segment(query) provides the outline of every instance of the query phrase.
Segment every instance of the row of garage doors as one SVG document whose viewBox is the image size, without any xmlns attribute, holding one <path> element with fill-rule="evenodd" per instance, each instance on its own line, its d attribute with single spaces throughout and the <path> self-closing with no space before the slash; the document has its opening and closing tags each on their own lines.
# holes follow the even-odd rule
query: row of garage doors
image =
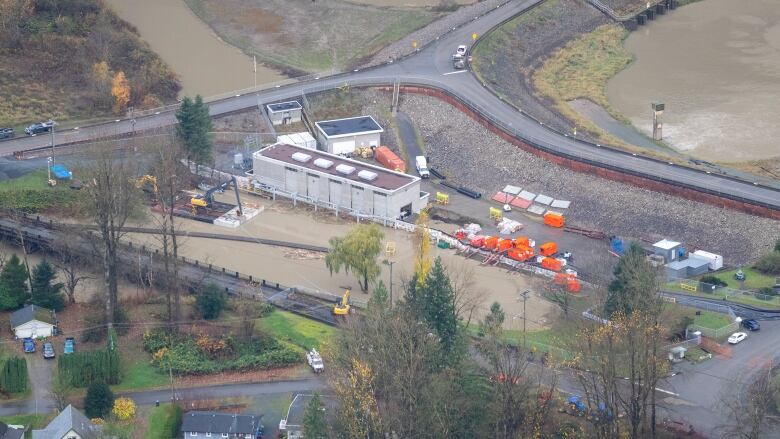
<svg viewBox="0 0 780 439">
<path fill-rule="evenodd" d="M 388 217 L 388 203 L 386 194 L 366 189 L 360 186 L 352 185 L 345 181 L 325 178 L 315 174 L 306 173 L 305 187 L 298 187 L 300 181 L 297 169 L 285 168 L 285 185 L 287 191 L 300 194 L 316 200 L 327 201 L 341 207 L 349 208 L 367 214 Z"/>
</svg>

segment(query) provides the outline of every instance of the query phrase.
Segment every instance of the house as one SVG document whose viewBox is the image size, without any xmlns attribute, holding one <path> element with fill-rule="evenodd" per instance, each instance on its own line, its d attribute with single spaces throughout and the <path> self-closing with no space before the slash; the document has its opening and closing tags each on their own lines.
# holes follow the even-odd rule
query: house
<svg viewBox="0 0 780 439">
<path fill-rule="evenodd" d="M 264 428 L 260 421 L 260 417 L 251 415 L 241 415 L 207 411 L 192 411 L 187 413 L 183 416 L 181 430 L 183 439 L 202 438 L 231 438 L 252 439 L 261 438 L 264 432 Z"/>
<path fill-rule="evenodd" d="M 275 103 L 266 105 L 267 111 L 270 119 L 273 125 L 284 125 L 302 121 L 301 120 L 302 107 L 298 101 L 290 101 L 286 102 Z"/>
<path fill-rule="evenodd" d="M 23 426 L 14 425 L 10 425 L 0 422 L 0 439 L 19 439 L 23 438 L 25 430 Z"/>
<path fill-rule="evenodd" d="M 45 429 L 32 431 L 32 439 L 99 439 L 101 436 L 101 427 L 94 424 L 83 414 L 71 405 L 68 405 L 58 416 L 51 421 Z"/>
<path fill-rule="evenodd" d="M 316 122 L 317 135 L 320 145 L 320 149 L 332 154 L 341 155 L 351 155 L 359 147 L 378 147 L 380 144 L 380 135 L 385 130 L 370 116 L 361 116 L 349 118 Z"/>
<path fill-rule="evenodd" d="M 34 305 L 28 305 L 12 313 L 10 318 L 11 328 L 16 338 L 26 338 L 49 337 L 53 335 L 56 322 L 53 314 L 51 310 Z"/>
</svg>

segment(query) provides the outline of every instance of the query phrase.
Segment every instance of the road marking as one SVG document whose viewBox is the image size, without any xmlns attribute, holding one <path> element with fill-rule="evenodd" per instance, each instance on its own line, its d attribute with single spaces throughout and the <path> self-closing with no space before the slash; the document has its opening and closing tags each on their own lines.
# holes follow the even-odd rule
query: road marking
<svg viewBox="0 0 780 439">
<path fill-rule="evenodd" d="M 467 70 L 461 70 L 457 71 L 454 71 L 442 74 L 443 76 L 467 72 Z"/>
<path fill-rule="evenodd" d="M 660 392 L 674 396 L 680 396 L 679 394 L 666 390 L 656 387 L 655 390 Z"/>
</svg>

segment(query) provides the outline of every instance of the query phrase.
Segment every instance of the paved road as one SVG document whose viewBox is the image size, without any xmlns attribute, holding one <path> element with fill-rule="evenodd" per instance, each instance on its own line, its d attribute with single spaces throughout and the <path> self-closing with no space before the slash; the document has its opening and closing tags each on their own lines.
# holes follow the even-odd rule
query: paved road
<svg viewBox="0 0 780 439">
<path fill-rule="evenodd" d="M 255 107 L 260 103 L 267 103 L 346 85 L 359 86 L 398 83 L 415 84 L 441 89 L 453 95 L 470 107 L 486 115 L 498 126 L 532 144 L 556 154 L 601 166 L 684 186 L 705 192 L 722 194 L 733 199 L 743 200 L 780 210 L 780 190 L 673 165 L 583 142 L 553 131 L 531 119 L 514 107 L 502 101 L 478 82 L 474 75 L 467 71 L 452 71 L 451 54 L 458 44 L 471 44 L 471 34 L 483 35 L 506 20 L 538 4 L 542 0 L 516 0 L 509 3 L 445 35 L 416 54 L 399 61 L 369 69 L 298 82 L 209 102 L 210 112 L 213 116 L 222 115 Z M 57 133 L 57 143 L 83 142 L 102 137 L 146 130 L 175 124 L 174 111 L 168 110 L 135 119 L 135 126 L 129 119 Z M 0 155 L 8 155 L 15 151 L 44 147 L 50 145 L 49 135 L 0 141 Z"/>
</svg>

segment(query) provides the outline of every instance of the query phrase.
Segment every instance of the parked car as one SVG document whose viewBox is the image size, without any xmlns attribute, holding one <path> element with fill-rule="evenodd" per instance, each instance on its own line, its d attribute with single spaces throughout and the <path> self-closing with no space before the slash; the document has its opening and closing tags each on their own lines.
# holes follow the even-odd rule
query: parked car
<svg viewBox="0 0 780 439">
<path fill-rule="evenodd" d="M 457 47 L 456 54 L 463 56 L 466 54 L 467 48 L 465 45 L 460 45 Z"/>
<path fill-rule="evenodd" d="M 750 331 L 759 331 L 760 329 L 760 324 L 754 319 L 746 319 L 741 322 L 742 326 Z"/>
<path fill-rule="evenodd" d="M 728 343 L 732 344 L 736 344 L 742 341 L 747 338 L 747 334 L 743 332 L 739 332 L 732 334 L 728 339 Z"/>
<path fill-rule="evenodd" d="M 23 348 L 25 353 L 34 353 L 36 350 L 36 346 L 35 341 L 31 338 L 24 338 L 23 341 Z"/>
<path fill-rule="evenodd" d="M 9 138 L 14 137 L 14 130 L 11 128 L 0 128 L 0 139 Z"/>
<path fill-rule="evenodd" d="M 324 371 L 324 364 L 322 359 L 319 353 L 314 349 L 313 349 L 306 354 L 308 364 L 312 369 L 316 373 L 320 373 Z"/>
<path fill-rule="evenodd" d="M 35 123 L 25 128 L 25 133 L 30 136 L 34 136 L 38 134 L 51 131 L 56 124 L 55 122 L 50 120 L 51 121 Z"/>
<path fill-rule="evenodd" d="M 55 357 L 55 352 L 53 346 L 53 344 L 49 342 L 45 342 L 43 346 L 43 358 L 47 359 L 51 359 Z"/>
<path fill-rule="evenodd" d="M 64 342 L 63 353 L 63 354 L 67 355 L 68 354 L 73 354 L 75 351 L 75 339 L 72 337 L 67 337 Z"/>
<path fill-rule="evenodd" d="M 746 276 L 742 270 L 740 268 L 734 275 L 735 280 L 740 281 L 744 281 L 746 280 Z"/>
</svg>

